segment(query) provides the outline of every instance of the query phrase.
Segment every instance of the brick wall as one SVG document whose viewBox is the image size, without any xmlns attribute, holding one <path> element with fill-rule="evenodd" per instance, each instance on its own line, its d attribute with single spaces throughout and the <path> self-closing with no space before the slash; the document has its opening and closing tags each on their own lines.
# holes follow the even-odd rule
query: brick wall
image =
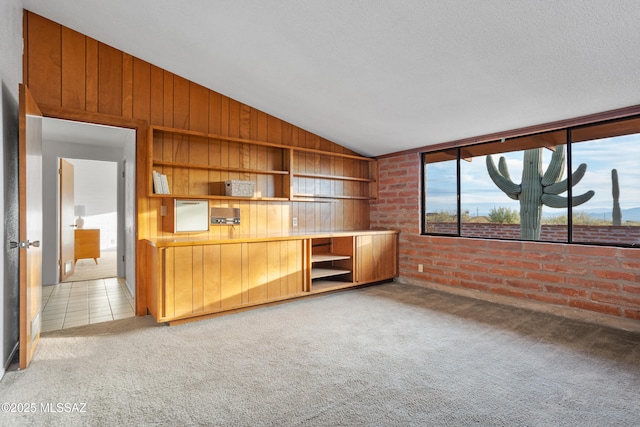
<svg viewBox="0 0 640 427">
<path fill-rule="evenodd" d="M 420 158 L 416 153 L 379 160 L 379 200 L 371 207 L 371 226 L 400 230 L 399 266 L 400 281 L 404 279 L 412 283 L 435 284 L 450 288 L 476 290 L 487 294 L 539 302 L 640 321 L 640 249 L 534 242 L 487 240 L 479 238 L 458 238 L 420 235 Z M 423 272 L 418 272 L 418 264 L 424 264 Z"/>
</svg>

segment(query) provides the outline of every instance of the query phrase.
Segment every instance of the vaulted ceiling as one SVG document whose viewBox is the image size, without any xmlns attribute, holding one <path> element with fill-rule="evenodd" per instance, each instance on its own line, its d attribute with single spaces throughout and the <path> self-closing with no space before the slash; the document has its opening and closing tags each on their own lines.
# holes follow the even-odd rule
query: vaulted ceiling
<svg viewBox="0 0 640 427">
<path fill-rule="evenodd" d="M 366 155 L 373 156 L 640 104 L 640 2 L 636 0 L 484 0 L 480 1 L 458 0 L 189 0 L 22 0 L 25 8 L 149 62 Z"/>
</svg>

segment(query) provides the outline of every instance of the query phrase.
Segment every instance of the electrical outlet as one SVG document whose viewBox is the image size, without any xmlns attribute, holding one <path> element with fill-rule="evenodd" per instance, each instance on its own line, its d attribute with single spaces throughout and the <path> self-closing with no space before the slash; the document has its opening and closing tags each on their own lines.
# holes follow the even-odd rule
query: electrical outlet
<svg viewBox="0 0 640 427">
<path fill-rule="evenodd" d="M 296 217 L 295 216 L 292 220 L 292 225 L 293 227 L 297 227 L 298 225 L 298 218 Z"/>
<path fill-rule="evenodd" d="M 418 264 L 418 272 L 423 272 L 423 264 Z"/>
</svg>

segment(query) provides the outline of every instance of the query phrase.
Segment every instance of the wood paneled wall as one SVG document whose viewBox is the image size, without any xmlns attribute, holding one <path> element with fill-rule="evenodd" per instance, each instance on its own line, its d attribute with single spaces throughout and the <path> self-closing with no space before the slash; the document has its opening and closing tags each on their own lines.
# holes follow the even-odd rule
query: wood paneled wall
<svg viewBox="0 0 640 427">
<path fill-rule="evenodd" d="M 25 11 L 24 26 L 25 45 L 24 58 L 24 82 L 30 89 L 37 103 L 44 106 L 79 112 L 68 118 L 97 117 L 101 115 L 143 121 L 150 125 L 160 125 L 295 146 L 345 153 L 352 153 L 338 145 L 249 106 L 227 97 L 33 13 Z M 291 230 L 292 217 L 297 217 L 299 226 L 295 231 L 301 232 L 369 229 L 369 200 L 334 200 L 323 202 L 276 202 L 211 200 L 211 207 L 240 207 L 242 215 L 242 233 L 287 232 Z M 137 176 L 138 182 L 138 238 L 154 238 L 166 235 L 159 215 L 162 199 L 150 198 L 143 194 L 150 175 L 147 166 L 146 147 L 138 147 Z M 344 161 L 337 170 L 319 157 L 307 153 L 305 161 L 296 170 L 310 173 L 343 175 L 350 162 Z M 212 238 L 231 232 L 230 227 L 216 227 L 210 233 Z M 229 157 L 232 161 L 245 154 L 230 150 L 219 155 Z"/>
</svg>

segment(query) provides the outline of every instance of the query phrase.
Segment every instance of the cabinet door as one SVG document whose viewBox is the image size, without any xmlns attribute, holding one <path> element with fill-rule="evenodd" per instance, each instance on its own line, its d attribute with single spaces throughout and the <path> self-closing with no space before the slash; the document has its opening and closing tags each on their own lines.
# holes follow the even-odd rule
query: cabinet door
<svg viewBox="0 0 640 427">
<path fill-rule="evenodd" d="M 175 200 L 175 223 L 174 228 L 176 233 L 181 232 L 186 232 L 209 231 L 209 210 L 208 201 L 204 200 Z"/>
<path fill-rule="evenodd" d="M 373 235 L 361 235 L 356 237 L 356 283 L 367 283 L 375 280 L 375 269 L 373 245 Z"/>
<path fill-rule="evenodd" d="M 397 234 L 375 234 L 373 235 L 359 235 L 356 239 L 356 279 L 357 283 L 369 283 L 393 278 L 397 273 Z"/>
<path fill-rule="evenodd" d="M 247 270 L 248 282 L 248 304 L 257 303 L 280 299 L 301 293 L 303 284 L 303 241 L 271 241 L 265 242 L 248 243 L 248 266 Z"/>
</svg>

